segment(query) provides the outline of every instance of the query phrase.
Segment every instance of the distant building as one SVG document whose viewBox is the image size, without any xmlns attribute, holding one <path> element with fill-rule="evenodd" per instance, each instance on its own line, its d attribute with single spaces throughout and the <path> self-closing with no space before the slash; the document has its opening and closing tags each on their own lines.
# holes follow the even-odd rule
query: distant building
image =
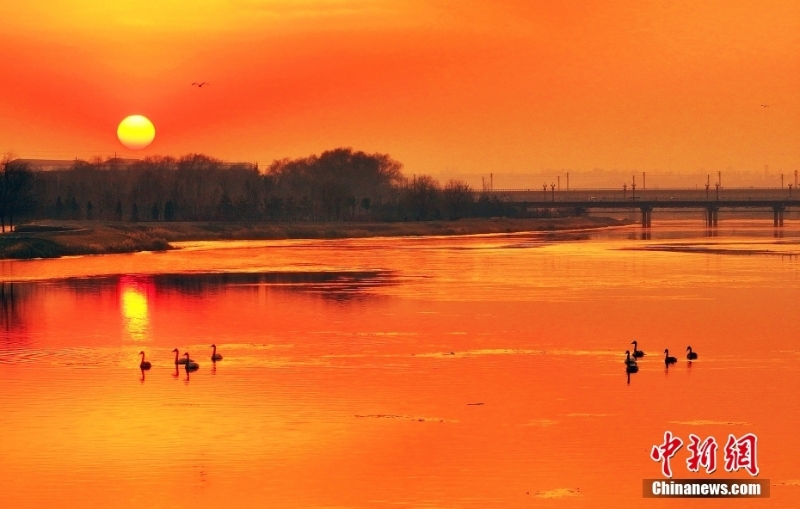
<svg viewBox="0 0 800 509">
<path fill-rule="evenodd" d="M 79 168 L 86 168 L 91 167 L 100 170 L 123 169 L 127 168 L 143 160 L 130 158 L 109 158 L 105 160 L 96 159 L 87 161 L 80 159 L 67 160 L 45 159 L 29 159 L 17 158 L 16 162 L 28 164 L 31 170 L 35 172 L 64 171 Z M 234 167 L 241 166 L 252 167 L 257 170 L 258 166 L 257 163 L 237 162 L 232 162 L 220 161 L 223 167 Z"/>
<path fill-rule="evenodd" d="M 16 159 L 15 162 L 23 163 L 28 165 L 32 171 L 56 171 L 73 169 L 76 165 L 85 166 L 93 166 L 99 169 L 109 169 L 115 166 L 119 168 L 123 168 L 131 165 L 139 161 L 138 159 L 120 158 L 110 158 L 104 161 L 92 162 L 78 159 L 70 160 L 38 159 Z"/>
</svg>

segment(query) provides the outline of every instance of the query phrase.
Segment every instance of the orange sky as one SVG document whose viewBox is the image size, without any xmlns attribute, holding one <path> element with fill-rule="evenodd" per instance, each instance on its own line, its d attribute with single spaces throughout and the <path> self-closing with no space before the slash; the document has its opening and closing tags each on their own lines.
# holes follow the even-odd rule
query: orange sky
<svg viewBox="0 0 800 509">
<path fill-rule="evenodd" d="M 128 156 L 203 152 L 228 160 L 261 161 L 305 155 L 341 145 L 388 153 L 403 162 L 408 173 L 521 173 L 551 168 L 581 170 L 596 168 L 658 171 L 741 170 L 790 172 L 800 168 L 800 2 L 779 0 L 764 3 L 738 0 L 696 1 L 370 0 L 30 0 L 0 3 L 0 61 L 4 62 L 0 88 L 0 149 L 22 157 L 67 158 L 118 153 Z M 116 139 L 116 125 L 128 114 L 145 114 L 157 126 L 155 143 L 139 152 L 126 150 Z M 200 90 L 190 85 L 194 80 L 212 84 Z"/>
</svg>

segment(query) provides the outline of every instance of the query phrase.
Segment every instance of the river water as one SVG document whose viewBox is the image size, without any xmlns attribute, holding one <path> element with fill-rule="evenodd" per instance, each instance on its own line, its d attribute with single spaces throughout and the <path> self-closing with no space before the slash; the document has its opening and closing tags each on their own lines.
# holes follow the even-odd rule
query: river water
<svg viewBox="0 0 800 509">
<path fill-rule="evenodd" d="M 355 508 L 378 507 L 650 507 L 670 504 L 642 497 L 642 479 L 662 478 L 660 465 L 649 457 L 668 430 L 688 444 L 689 434 L 715 437 L 719 447 L 717 472 L 688 472 L 686 445 L 671 459 L 675 478 L 753 478 L 745 471 L 725 472 L 723 449 L 728 436 L 757 435 L 759 479 L 770 479 L 771 497 L 758 507 L 800 507 L 800 430 L 800 338 L 800 225 L 793 222 L 779 232 L 763 221 L 726 221 L 712 235 L 692 220 L 657 223 L 646 240 L 637 225 L 596 231 L 432 238 L 184 243 L 174 252 L 0 262 L 0 473 L 3 507 L 163 508 L 248 507 Z M 637 373 L 627 376 L 623 361 L 633 339 L 646 354 Z M 188 352 L 201 368 L 192 374 L 174 366 L 173 348 Z M 726 507 L 730 500 L 682 500 L 680 507 Z M 154 366 L 147 372 L 138 369 L 140 350 Z M 667 369 L 663 361 L 665 347 L 679 360 Z M 224 360 L 212 364 L 210 344 L 216 344 Z M 700 355 L 694 363 L 684 359 L 688 344 Z"/>
</svg>

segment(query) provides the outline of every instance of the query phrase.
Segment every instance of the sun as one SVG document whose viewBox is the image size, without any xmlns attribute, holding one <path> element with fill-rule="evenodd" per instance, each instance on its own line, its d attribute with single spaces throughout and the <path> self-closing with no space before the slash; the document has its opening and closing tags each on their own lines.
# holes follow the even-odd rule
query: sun
<svg viewBox="0 0 800 509">
<path fill-rule="evenodd" d="M 151 144 L 155 136 L 155 129 L 153 123 L 148 119 L 141 115 L 132 115 L 125 118 L 118 126 L 117 133 L 120 142 L 128 148 L 136 150 L 144 148 Z"/>
</svg>

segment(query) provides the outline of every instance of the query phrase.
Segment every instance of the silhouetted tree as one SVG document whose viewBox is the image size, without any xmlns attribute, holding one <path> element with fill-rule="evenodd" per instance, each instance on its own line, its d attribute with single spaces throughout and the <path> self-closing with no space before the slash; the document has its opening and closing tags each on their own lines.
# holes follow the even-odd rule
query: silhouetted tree
<svg viewBox="0 0 800 509">
<path fill-rule="evenodd" d="M 239 220 L 267 220 L 274 221 L 355 219 L 361 216 L 384 220 L 406 218 L 426 220 L 444 216 L 454 218 L 477 213 L 496 214 L 517 213 L 505 204 L 487 199 L 486 207 L 469 205 L 474 194 L 465 183 L 449 184 L 442 187 L 427 175 L 405 180 L 401 172 L 402 165 L 386 154 L 368 153 L 347 148 L 339 148 L 307 157 L 274 161 L 262 175 L 253 164 L 231 164 L 200 154 L 190 154 L 180 157 L 150 157 L 137 161 L 94 158 L 90 161 L 74 161 L 61 170 L 34 173 L 33 195 L 41 207 L 34 212 L 43 217 L 70 218 L 88 214 L 88 201 L 93 204 L 91 218 L 124 220 L 123 200 L 129 203 L 128 217 L 135 221 L 132 204 L 144 203 L 142 218 L 154 218 L 153 209 L 145 204 L 157 204 L 159 218 L 166 221 Z M 87 207 L 71 208 L 73 198 Z"/>
<path fill-rule="evenodd" d="M 425 175 L 413 177 L 403 190 L 403 201 L 415 220 L 426 220 L 435 217 L 437 215 L 437 202 L 439 197 L 440 189 L 439 184 L 432 177 Z"/>
<path fill-rule="evenodd" d="M 355 217 L 355 212 L 358 201 L 356 197 L 354 196 L 349 196 L 346 201 L 347 205 L 350 210 L 351 219 Z"/>
<path fill-rule="evenodd" d="M 64 209 L 64 205 L 60 195 L 57 198 L 55 206 L 55 213 L 56 219 L 61 219 L 63 216 Z"/>
<path fill-rule="evenodd" d="M 74 195 L 72 195 L 67 199 L 68 203 L 67 204 L 69 212 L 69 218 L 73 220 L 79 220 L 81 215 L 81 208 L 78 203 Z"/>
<path fill-rule="evenodd" d="M 223 192 L 217 207 L 217 219 L 225 221 L 230 221 L 234 219 L 236 210 L 227 192 Z"/>
<path fill-rule="evenodd" d="M 299 203 L 298 212 L 300 219 L 304 220 L 308 220 L 312 217 L 313 209 L 313 204 L 308 197 L 304 195 Z"/>
<path fill-rule="evenodd" d="M 493 207 L 490 199 L 487 194 L 481 194 L 478 200 L 477 205 L 477 211 L 480 216 L 487 218 L 492 217 Z"/>
<path fill-rule="evenodd" d="M 467 207 L 473 203 L 473 192 L 469 185 L 461 181 L 454 180 L 450 180 L 445 186 L 442 192 L 442 197 L 443 203 L 451 219 L 458 219 L 463 211 L 467 209 Z"/>
<path fill-rule="evenodd" d="M 307 196 L 311 205 L 310 214 L 313 218 L 340 219 L 342 211 L 348 206 L 353 214 L 358 202 L 353 203 L 352 198 L 356 196 L 374 198 L 381 195 L 388 196 L 395 185 L 402 181 L 400 170 L 403 165 L 384 154 L 367 154 L 347 147 L 324 152 L 320 155 L 300 159 L 275 161 L 270 165 L 265 185 L 268 195 L 276 195 L 285 199 L 289 197 L 297 198 Z"/>
<path fill-rule="evenodd" d="M 173 221 L 175 212 L 174 210 L 174 206 L 173 202 L 170 200 L 166 202 L 164 209 L 164 220 L 167 221 Z"/>
<path fill-rule="evenodd" d="M 32 193 L 34 185 L 33 174 L 27 164 L 10 160 L 10 156 L 4 156 L 1 165 L 2 175 L 0 179 L 0 226 L 4 233 L 7 219 L 9 228 L 13 230 L 14 218 L 32 210 L 34 205 L 34 198 Z"/>
<path fill-rule="evenodd" d="M 277 221 L 281 219 L 283 214 L 283 199 L 279 196 L 272 196 L 269 200 L 266 205 L 267 213 L 268 217 L 273 221 Z"/>
</svg>

